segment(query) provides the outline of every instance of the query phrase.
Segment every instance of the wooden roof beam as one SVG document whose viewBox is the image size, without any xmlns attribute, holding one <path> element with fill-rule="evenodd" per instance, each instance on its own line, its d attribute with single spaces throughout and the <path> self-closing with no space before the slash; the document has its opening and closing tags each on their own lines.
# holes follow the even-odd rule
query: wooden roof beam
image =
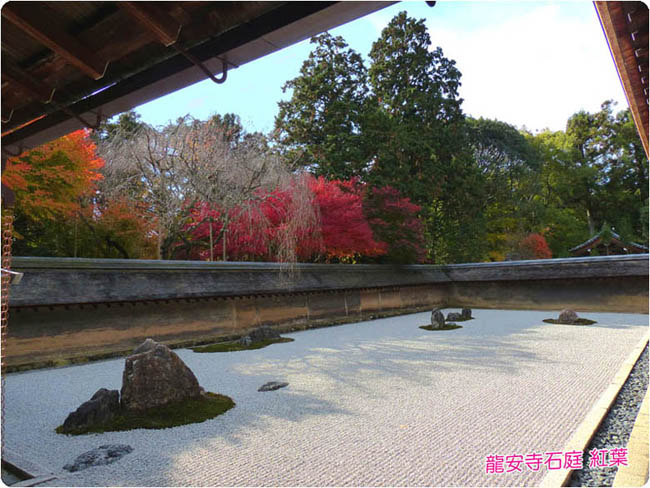
<svg viewBox="0 0 650 488">
<path fill-rule="evenodd" d="M 647 96 L 643 90 L 648 87 L 648 81 L 638 70 L 639 57 L 634 49 L 647 46 L 647 33 L 638 32 L 630 34 L 628 30 L 628 20 L 623 11 L 623 7 L 627 2 L 609 1 L 594 1 L 595 6 L 628 102 L 631 112 L 647 157 L 649 153 L 649 129 Z M 642 43 L 640 45 L 633 45 L 633 41 Z M 647 6 L 645 13 L 647 16 Z"/>
<path fill-rule="evenodd" d="M 33 2 L 18 2 L 14 1 L 5 4 L 2 8 L 2 16 L 32 37 L 92 78 L 97 79 L 102 78 L 106 70 L 107 62 L 96 59 L 95 55 L 76 39 L 68 34 L 52 22 L 59 16 L 43 2 L 38 2 L 38 6 Z"/>
<path fill-rule="evenodd" d="M 55 90 L 44 85 L 40 82 L 36 80 L 28 73 L 23 70 L 5 56 L 2 61 L 2 78 L 8 81 L 19 89 L 31 98 L 39 101 L 43 103 L 48 103 L 52 100 Z"/>
<path fill-rule="evenodd" d="M 149 31 L 163 44 L 167 47 L 173 45 L 178 39 L 182 25 L 160 8 L 160 6 L 153 2 L 140 2 L 122 1 L 117 3 L 123 10 L 138 21 Z"/>
</svg>

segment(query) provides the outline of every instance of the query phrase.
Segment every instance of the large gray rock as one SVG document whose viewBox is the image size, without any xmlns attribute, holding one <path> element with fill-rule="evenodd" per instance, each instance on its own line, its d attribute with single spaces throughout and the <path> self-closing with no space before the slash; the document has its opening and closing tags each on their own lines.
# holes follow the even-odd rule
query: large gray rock
<svg viewBox="0 0 650 488">
<path fill-rule="evenodd" d="M 578 319 L 578 316 L 576 312 L 572 310 L 564 309 L 560 314 L 558 318 L 558 321 L 564 324 L 571 324 L 575 323 Z"/>
<path fill-rule="evenodd" d="M 432 311 L 431 320 L 431 324 L 434 329 L 444 328 L 445 324 L 445 318 L 443 312 L 439 309 L 435 309 Z"/>
<path fill-rule="evenodd" d="M 121 393 L 121 406 L 126 410 L 139 411 L 185 400 L 185 399 L 198 397 L 201 393 L 201 389 L 194 374 L 176 354 L 163 344 L 156 343 L 153 347 L 149 344 L 143 352 L 126 357 Z M 146 343 L 136 350 L 142 349 Z"/>
<path fill-rule="evenodd" d="M 280 338 L 280 334 L 275 330 L 268 326 L 261 326 L 248 334 L 253 344 L 254 343 L 259 342 L 264 340 Z"/>
<path fill-rule="evenodd" d="M 463 319 L 464 320 L 468 320 L 472 319 L 472 313 L 471 308 L 462 308 L 461 315 Z"/>
<path fill-rule="evenodd" d="M 464 318 L 461 313 L 451 312 L 447 315 L 446 321 L 451 322 L 456 321 L 460 321 L 464 320 Z"/>
<path fill-rule="evenodd" d="M 119 393 L 117 390 L 108 390 L 102 387 L 92 396 L 90 400 L 83 403 L 74 412 L 70 413 L 64 422 L 62 428 L 62 433 L 68 433 L 80 430 L 101 426 L 112 420 L 120 410 Z"/>
<path fill-rule="evenodd" d="M 90 451 L 85 452 L 76 458 L 74 462 L 65 465 L 63 469 L 72 472 L 79 471 L 94 466 L 110 464 L 118 460 L 125 455 L 130 453 L 134 450 L 131 446 L 122 444 L 115 444 L 111 445 L 104 445 Z"/>
</svg>

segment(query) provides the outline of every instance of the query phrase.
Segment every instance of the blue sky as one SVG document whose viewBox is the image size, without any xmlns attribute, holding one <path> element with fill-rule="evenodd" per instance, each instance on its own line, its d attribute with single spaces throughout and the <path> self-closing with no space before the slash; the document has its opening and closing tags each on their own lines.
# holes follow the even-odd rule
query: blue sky
<svg viewBox="0 0 650 488">
<path fill-rule="evenodd" d="M 425 19 L 434 46 L 441 46 L 446 57 L 455 59 L 462 74 L 460 93 L 465 113 L 477 117 L 495 118 L 534 131 L 549 128 L 553 130 L 564 129 L 567 118 L 578 110 L 597 111 L 604 100 L 613 99 L 618 102 L 618 110 L 628 106 L 596 13 L 592 2 L 490 2 L 438 1 L 432 9 L 424 1 L 401 2 L 330 31 L 334 35 L 341 35 L 351 47 L 366 57 L 373 43 L 393 16 L 404 9 L 412 17 Z M 240 116 L 247 130 L 267 132 L 272 129 L 278 101 L 290 97 L 290 92 L 283 93 L 281 88 L 286 81 L 296 77 L 311 48 L 309 39 L 230 71 L 225 85 L 216 85 L 208 79 L 137 108 L 144 121 L 157 126 L 187 114 L 204 119 L 215 113 L 233 112 Z"/>
</svg>

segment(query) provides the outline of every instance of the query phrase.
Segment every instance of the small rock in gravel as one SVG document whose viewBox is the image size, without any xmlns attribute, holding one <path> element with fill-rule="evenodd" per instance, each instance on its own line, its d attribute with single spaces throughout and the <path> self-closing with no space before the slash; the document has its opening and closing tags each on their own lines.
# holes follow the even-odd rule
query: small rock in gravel
<svg viewBox="0 0 650 488">
<path fill-rule="evenodd" d="M 133 451 L 131 446 L 123 444 L 113 444 L 109 445 L 104 445 L 90 451 L 85 452 L 76 458 L 74 462 L 64 466 L 63 469 L 72 472 L 83 470 L 92 466 L 96 466 L 110 464 L 118 460 L 125 455 Z"/>
<path fill-rule="evenodd" d="M 469 320 L 473 317 L 471 315 L 472 313 L 471 308 L 462 308 L 461 315 L 464 320 Z"/>
<path fill-rule="evenodd" d="M 270 381 L 272 382 L 268 382 L 261 386 L 258 390 L 260 392 L 277 390 L 278 389 L 288 386 L 288 382 L 282 382 Z"/>
</svg>

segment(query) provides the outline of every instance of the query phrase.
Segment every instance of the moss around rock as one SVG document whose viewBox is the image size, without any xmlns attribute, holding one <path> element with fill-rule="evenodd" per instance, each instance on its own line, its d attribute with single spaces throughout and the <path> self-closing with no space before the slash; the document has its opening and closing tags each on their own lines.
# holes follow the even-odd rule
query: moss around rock
<svg viewBox="0 0 650 488">
<path fill-rule="evenodd" d="M 558 319 L 544 319 L 543 322 L 554 324 L 569 325 L 591 325 L 597 323 L 597 321 L 591 320 L 589 319 L 579 318 L 574 321 L 575 322 L 569 323 L 565 322 Z"/>
<path fill-rule="evenodd" d="M 193 398 L 180 402 L 136 412 L 123 410 L 115 418 L 108 422 L 88 429 L 78 429 L 66 433 L 70 435 L 78 435 L 90 433 L 98 433 L 129 430 L 142 428 L 147 429 L 160 429 L 174 427 L 194 423 L 199 423 L 210 419 L 224 413 L 235 406 L 235 402 L 228 396 L 212 393 L 206 393 L 197 398 Z M 57 433 L 63 433 L 62 425 L 55 429 Z"/>
<path fill-rule="evenodd" d="M 256 342 L 246 346 L 236 341 L 232 341 L 206 345 L 191 348 L 192 351 L 199 353 L 226 352 L 260 349 L 272 344 L 291 342 L 295 340 L 291 338 L 287 338 L 281 337 L 276 339 L 269 339 Z"/>
<path fill-rule="evenodd" d="M 452 330 L 457 329 L 463 327 L 461 325 L 453 324 L 447 324 L 440 328 L 435 328 L 431 325 L 424 326 L 420 326 L 419 328 L 424 330 L 433 331 L 437 331 Z"/>
</svg>

